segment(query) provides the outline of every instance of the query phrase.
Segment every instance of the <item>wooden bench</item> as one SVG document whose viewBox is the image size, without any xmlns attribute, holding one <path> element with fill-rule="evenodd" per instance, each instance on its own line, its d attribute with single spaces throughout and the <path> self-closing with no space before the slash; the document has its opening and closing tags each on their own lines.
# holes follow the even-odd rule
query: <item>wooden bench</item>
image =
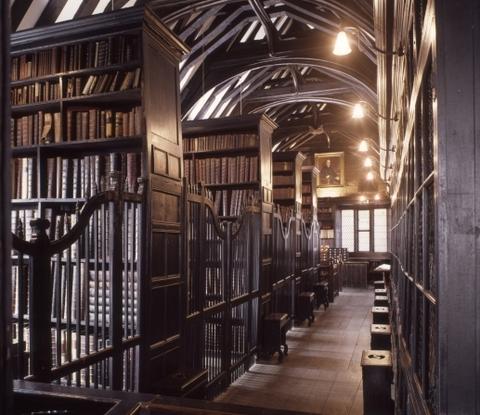
<svg viewBox="0 0 480 415">
<path fill-rule="evenodd" d="M 286 342 L 286 336 L 289 326 L 290 319 L 286 313 L 271 313 L 263 319 L 263 337 L 262 348 L 260 356 L 272 356 L 276 351 L 278 354 L 278 361 L 281 362 L 284 356 L 288 355 L 288 346 Z M 281 350 L 283 345 L 283 351 Z"/>
<path fill-rule="evenodd" d="M 315 295 L 316 308 L 319 309 L 321 305 L 323 305 L 325 310 L 328 308 L 329 304 L 329 285 L 327 281 L 322 281 L 314 284 L 313 288 Z"/>
<path fill-rule="evenodd" d="M 315 318 L 314 313 L 315 295 L 314 292 L 302 292 L 296 297 L 295 314 L 295 321 L 301 322 L 307 319 L 309 327 Z"/>
</svg>

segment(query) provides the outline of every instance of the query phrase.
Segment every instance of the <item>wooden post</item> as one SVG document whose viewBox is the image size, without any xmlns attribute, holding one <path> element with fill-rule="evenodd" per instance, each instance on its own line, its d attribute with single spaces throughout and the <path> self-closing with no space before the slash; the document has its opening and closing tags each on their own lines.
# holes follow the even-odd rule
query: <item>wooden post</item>
<svg viewBox="0 0 480 415">
<path fill-rule="evenodd" d="M 30 326 L 31 356 L 31 369 L 33 377 L 37 381 L 41 381 L 48 382 L 52 365 L 51 334 L 50 336 L 51 326 L 52 294 L 52 278 L 50 266 L 50 255 L 48 255 L 50 242 L 46 231 L 50 224 L 48 220 L 39 218 L 31 221 L 30 225 L 32 228 L 32 238 L 31 242 L 34 246 L 35 254 L 31 256 L 30 295 Z"/>
<path fill-rule="evenodd" d="M 121 176 L 120 172 L 116 171 L 110 173 L 110 180 L 109 189 L 115 191 L 115 197 L 113 201 L 109 202 L 109 249 L 110 271 L 109 278 L 110 282 L 109 297 L 110 302 L 109 325 L 109 336 L 113 350 L 113 356 L 110 369 L 110 378 L 112 390 L 122 390 L 123 378 L 122 339 L 122 281 L 123 269 L 122 246 L 123 199 L 120 180 Z"/>
</svg>

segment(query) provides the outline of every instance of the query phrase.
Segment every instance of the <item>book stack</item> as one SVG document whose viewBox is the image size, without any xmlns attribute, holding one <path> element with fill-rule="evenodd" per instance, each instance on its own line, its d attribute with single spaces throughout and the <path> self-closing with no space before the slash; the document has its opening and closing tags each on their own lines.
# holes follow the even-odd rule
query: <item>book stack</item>
<svg viewBox="0 0 480 415">
<path fill-rule="evenodd" d="M 110 160 L 110 156 L 95 155 L 78 158 L 68 158 L 56 157 L 47 159 L 47 198 L 88 198 L 100 191 L 105 191 L 108 180 L 108 175 L 111 170 Z M 121 154 L 121 181 L 126 184 L 128 191 L 135 192 L 137 187 L 137 180 L 140 175 L 141 167 L 140 156 L 133 153 Z"/>
<path fill-rule="evenodd" d="M 259 143 L 258 136 L 255 134 L 237 134 L 233 135 L 216 135 L 197 137 L 190 139 L 184 141 L 184 152 L 213 151 L 235 149 L 242 149 L 252 147 L 257 147 Z"/>
<path fill-rule="evenodd" d="M 238 190 L 217 190 L 214 194 L 214 201 L 215 213 L 220 216 L 226 216 L 231 217 L 236 216 L 240 216 L 246 205 L 253 203 L 254 200 L 258 200 L 259 196 L 258 191 L 250 189 L 240 189 Z"/>
<path fill-rule="evenodd" d="M 31 157 L 27 158 L 22 158 L 12 159 L 11 164 L 11 190 L 13 199 L 31 199 L 37 197 L 37 180 L 36 182 L 37 172 L 36 159 Z"/>
<path fill-rule="evenodd" d="M 44 81 L 42 82 L 36 82 L 21 86 L 11 88 L 11 106 L 23 105 L 58 100 L 61 98 L 61 91 L 59 81 Z"/>
<path fill-rule="evenodd" d="M 125 112 L 95 108 L 71 108 L 67 110 L 66 141 L 75 141 L 105 138 L 136 136 L 144 134 L 142 114 L 142 109 L 139 107 L 135 107 L 130 110 Z"/>
<path fill-rule="evenodd" d="M 61 121 L 61 116 L 60 112 L 52 113 L 40 111 L 36 113 L 20 117 L 11 119 L 11 128 L 10 132 L 11 136 L 11 143 L 12 147 L 28 146 L 47 143 L 57 142 L 61 142 L 62 138 Z"/>
<path fill-rule="evenodd" d="M 134 70 L 125 72 L 121 71 L 110 72 L 98 75 L 91 75 L 87 77 L 71 77 L 66 79 L 66 98 L 78 97 L 78 96 L 104 93 L 108 92 L 123 91 L 140 87 L 141 77 L 141 68 L 137 68 Z"/>
<path fill-rule="evenodd" d="M 293 170 L 294 168 L 294 162 L 292 161 L 276 161 L 274 162 L 273 163 L 273 173 L 282 172 L 288 172 Z"/>
<path fill-rule="evenodd" d="M 258 156 L 241 156 L 234 157 L 226 157 L 208 158 L 185 160 L 185 177 L 192 183 L 203 182 L 209 184 L 228 184 L 248 182 L 253 182 L 258 180 Z"/>
<path fill-rule="evenodd" d="M 11 64 L 11 80 L 16 81 L 45 76 L 53 74 L 92 68 L 101 68 L 106 66 L 126 64 L 139 59 L 140 55 L 139 38 L 135 36 L 122 35 L 88 42 L 83 42 L 67 45 L 57 46 L 36 51 L 35 52 L 13 57 Z"/>
<path fill-rule="evenodd" d="M 273 196 L 274 200 L 289 199 L 294 199 L 295 197 L 295 189 L 291 187 L 286 187 L 288 188 L 274 188 L 273 191 Z"/>
</svg>

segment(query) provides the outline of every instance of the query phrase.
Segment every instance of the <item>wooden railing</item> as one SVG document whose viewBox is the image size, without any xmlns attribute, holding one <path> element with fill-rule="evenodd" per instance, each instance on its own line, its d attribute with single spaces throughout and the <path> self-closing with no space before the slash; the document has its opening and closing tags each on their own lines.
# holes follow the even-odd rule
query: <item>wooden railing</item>
<svg viewBox="0 0 480 415">
<path fill-rule="evenodd" d="M 110 185 L 107 191 L 96 194 L 73 217 L 76 222 L 72 227 L 71 216 L 52 225 L 43 217 L 31 221 L 32 235 L 30 242 L 23 240 L 22 228 L 12 235 L 14 283 L 13 314 L 14 350 L 16 364 L 15 377 L 38 381 L 101 388 L 136 390 L 136 348 L 139 342 L 138 305 L 139 249 L 142 195 L 124 192 L 119 183 L 119 173 L 110 173 Z M 55 226 L 56 239 L 50 240 L 46 232 L 50 226 Z"/>
<path fill-rule="evenodd" d="M 136 391 L 138 387 L 138 369 L 142 356 L 139 351 L 142 338 L 140 331 L 141 280 L 142 194 L 126 193 L 120 185 L 118 173 L 111 173 L 109 189 L 92 197 L 73 217 L 74 225 L 69 218 L 52 225 L 42 218 L 32 220 L 32 239 L 25 242 L 21 231 L 13 236 L 14 266 L 17 282 L 14 313 L 14 333 L 16 368 L 16 378 L 101 389 Z M 265 298 L 271 298 L 268 308 L 269 312 L 284 312 L 294 317 L 296 291 L 308 289 L 318 277 L 319 251 L 319 224 L 315 221 L 309 224 L 294 216 L 284 224 L 277 213 L 272 214 L 271 251 L 272 269 L 268 276 L 262 274 L 263 248 L 261 211 L 256 200 L 249 201 L 238 221 L 223 221 L 216 215 L 214 203 L 208 191 L 200 186 L 191 186 L 184 182 L 183 237 L 179 255 L 182 259 L 183 286 L 180 297 L 182 313 L 167 322 L 180 339 L 180 359 L 176 364 L 180 372 L 189 373 L 207 370 L 207 396 L 214 397 L 245 372 L 254 363 L 254 356 L 261 345 L 261 322 Z M 46 232 L 52 226 L 51 233 L 56 236 L 51 241 Z"/>
</svg>

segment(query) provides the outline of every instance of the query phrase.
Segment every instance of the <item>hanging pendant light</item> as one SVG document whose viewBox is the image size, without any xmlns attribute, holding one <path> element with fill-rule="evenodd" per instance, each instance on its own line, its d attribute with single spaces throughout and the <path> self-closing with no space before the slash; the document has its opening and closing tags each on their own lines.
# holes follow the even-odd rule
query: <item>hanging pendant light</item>
<svg viewBox="0 0 480 415">
<path fill-rule="evenodd" d="M 337 34 L 333 51 L 333 54 L 339 56 L 344 56 L 350 54 L 352 51 L 348 37 L 345 31 L 342 30 Z"/>
<path fill-rule="evenodd" d="M 363 105 L 361 104 L 363 103 L 356 103 L 353 108 L 352 114 L 352 118 L 355 119 L 360 119 L 364 118 L 365 114 L 365 110 Z"/>
<path fill-rule="evenodd" d="M 366 141 L 365 139 L 360 142 L 358 149 L 359 152 L 368 152 L 369 148 L 369 146 L 367 140 Z"/>
</svg>

